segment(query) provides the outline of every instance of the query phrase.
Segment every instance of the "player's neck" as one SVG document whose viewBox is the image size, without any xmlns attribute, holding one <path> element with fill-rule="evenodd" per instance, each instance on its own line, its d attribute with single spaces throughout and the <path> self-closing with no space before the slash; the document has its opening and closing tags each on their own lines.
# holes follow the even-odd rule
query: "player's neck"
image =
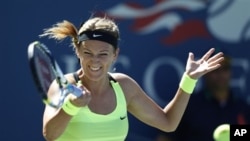
<svg viewBox="0 0 250 141">
<path fill-rule="evenodd" d="M 110 84 L 108 76 L 106 77 L 104 77 L 98 80 L 99 81 L 94 81 L 87 78 L 88 77 L 83 77 L 82 80 L 83 85 L 92 93 L 95 94 L 99 94 L 104 92 L 102 91 L 106 91 L 109 86 L 110 88 Z"/>
</svg>

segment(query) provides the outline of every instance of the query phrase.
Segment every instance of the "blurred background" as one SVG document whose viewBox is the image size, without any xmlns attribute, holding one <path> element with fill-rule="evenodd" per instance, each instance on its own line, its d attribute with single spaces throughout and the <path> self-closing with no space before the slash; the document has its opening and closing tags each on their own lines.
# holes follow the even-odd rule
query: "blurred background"
<svg viewBox="0 0 250 141">
<path fill-rule="evenodd" d="M 121 36 L 121 40 L 119 45 L 121 50 L 120 55 L 115 66 L 115 71 L 125 73 L 133 77 L 154 100 L 163 107 L 174 95 L 178 86 L 179 81 L 184 71 L 187 56 L 190 51 L 194 53 L 197 59 L 211 47 L 217 47 L 224 48 L 232 58 L 232 62 L 233 74 L 231 84 L 238 95 L 250 103 L 250 79 L 249 69 L 250 61 L 250 14 L 250 0 L 134 0 L 93 0 L 89 1 L 45 0 L 41 1 L 27 0 L 23 1 L 13 0 L 5 0 L 1 2 L 1 46 L 0 53 L 1 93 L 0 140 L 10 141 L 19 140 L 44 141 L 42 134 L 42 117 L 44 106 L 32 80 L 27 57 L 27 48 L 30 43 L 36 40 L 41 41 L 49 47 L 65 73 L 74 71 L 78 68 L 76 58 L 70 44 L 70 40 L 66 40 L 60 43 L 46 38 L 39 38 L 38 35 L 42 33 L 44 28 L 47 28 L 60 21 L 64 20 L 68 20 L 79 26 L 82 22 L 86 20 L 94 14 L 106 13 L 106 15 L 114 18 L 120 28 Z M 127 141 L 135 141 L 139 140 L 148 141 L 153 141 L 158 131 L 144 124 L 130 116 L 130 130 Z M 198 90 L 202 85 L 200 80 L 195 90 Z"/>
</svg>

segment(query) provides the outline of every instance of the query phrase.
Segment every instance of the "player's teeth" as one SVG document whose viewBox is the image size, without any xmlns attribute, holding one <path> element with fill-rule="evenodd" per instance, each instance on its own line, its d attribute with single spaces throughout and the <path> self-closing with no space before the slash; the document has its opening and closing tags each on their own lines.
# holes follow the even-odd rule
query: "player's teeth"
<svg viewBox="0 0 250 141">
<path fill-rule="evenodd" d="M 91 69 L 95 71 L 100 69 L 100 67 L 91 67 Z"/>
</svg>

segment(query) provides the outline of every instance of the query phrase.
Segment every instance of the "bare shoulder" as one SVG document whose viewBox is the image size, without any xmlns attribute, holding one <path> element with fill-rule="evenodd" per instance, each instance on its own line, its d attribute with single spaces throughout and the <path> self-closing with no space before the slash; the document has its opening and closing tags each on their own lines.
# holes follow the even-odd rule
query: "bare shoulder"
<svg viewBox="0 0 250 141">
<path fill-rule="evenodd" d="M 74 83 L 72 84 L 77 83 L 74 81 L 76 81 L 74 77 L 74 74 L 73 73 L 69 73 L 64 75 L 67 80 L 69 83 Z"/>
<path fill-rule="evenodd" d="M 134 96 L 138 94 L 138 93 L 136 92 L 141 91 L 141 87 L 139 85 L 134 79 L 127 75 L 122 73 L 111 73 L 110 75 L 119 83 L 122 88 L 122 89 L 127 100 L 128 103 Z"/>
<path fill-rule="evenodd" d="M 122 85 L 125 86 L 130 86 L 138 83 L 131 77 L 126 74 L 122 73 L 110 73 L 111 76 Z"/>
</svg>

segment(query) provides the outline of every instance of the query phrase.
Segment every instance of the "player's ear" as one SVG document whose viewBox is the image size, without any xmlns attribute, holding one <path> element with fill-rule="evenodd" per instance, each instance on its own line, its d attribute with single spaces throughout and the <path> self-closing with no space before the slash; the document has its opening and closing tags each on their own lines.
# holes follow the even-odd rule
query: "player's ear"
<svg viewBox="0 0 250 141">
<path fill-rule="evenodd" d="M 79 59 L 79 52 L 75 51 L 75 53 L 78 59 Z"/>
<path fill-rule="evenodd" d="M 78 59 L 80 58 L 79 52 L 80 48 L 80 43 L 76 42 L 74 42 L 73 46 L 73 50 L 75 53 Z"/>
<path fill-rule="evenodd" d="M 114 60 L 113 61 L 115 62 L 117 60 L 120 50 L 118 47 L 114 52 Z"/>
<path fill-rule="evenodd" d="M 74 48 L 74 51 L 78 59 L 80 58 L 79 54 L 79 50 L 76 48 Z"/>
</svg>

